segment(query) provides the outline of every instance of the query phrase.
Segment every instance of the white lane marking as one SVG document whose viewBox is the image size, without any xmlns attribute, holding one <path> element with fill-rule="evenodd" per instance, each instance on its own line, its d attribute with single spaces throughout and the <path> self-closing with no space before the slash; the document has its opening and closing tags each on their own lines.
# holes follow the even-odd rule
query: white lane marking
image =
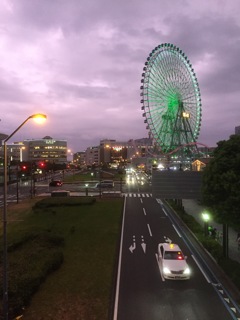
<svg viewBox="0 0 240 320">
<path fill-rule="evenodd" d="M 168 215 L 164 208 L 162 208 L 162 209 L 166 216 L 168 216 Z"/>
<path fill-rule="evenodd" d="M 143 203 L 142 197 L 141 199 L 140 197 L 140 202 Z"/>
<path fill-rule="evenodd" d="M 142 242 L 144 243 L 141 243 L 142 248 L 145 254 L 146 252 L 146 243 Z"/>
<path fill-rule="evenodd" d="M 150 236 L 152 237 L 152 234 L 151 229 L 149 224 L 147 224 Z"/>
<path fill-rule="evenodd" d="M 180 238 L 181 238 L 181 236 L 179 232 L 175 226 L 176 225 L 172 224 L 173 227 Z"/>
<path fill-rule="evenodd" d="M 172 242 L 172 241 L 169 237 L 165 236 L 164 237 L 164 241 L 167 243 L 171 244 Z"/>
<path fill-rule="evenodd" d="M 156 199 L 156 200 L 159 204 L 163 205 L 163 203 L 160 199 Z"/>
<path fill-rule="evenodd" d="M 132 254 L 133 252 L 136 248 L 136 244 L 134 241 L 133 243 L 129 248 L 129 249 L 131 252 Z"/>
<path fill-rule="evenodd" d="M 114 316 L 113 320 L 117 320 L 118 308 L 119 295 L 120 279 L 121 268 L 122 256 L 123 238 L 124 229 L 125 217 L 126 199 L 125 197 L 124 202 L 123 220 L 122 223 L 121 237 L 120 248 L 119 255 L 118 272 L 117 277 L 116 292 L 114 308 Z"/>
<path fill-rule="evenodd" d="M 146 252 L 146 243 L 144 241 L 144 237 L 145 236 L 141 235 L 141 243 L 142 241 L 141 245 L 144 252 L 145 254 Z"/>
<path fill-rule="evenodd" d="M 165 278 L 163 277 L 161 269 L 159 264 L 158 257 L 157 253 L 155 254 L 158 266 L 159 270 L 162 280 L 163 281 L 165 281 Z"/>
<path fill-rule="evenodd" d="M 144 214 L 146 217 L 146 212 L 144 207 L 143 210 Z"/>
<path fill-rule="evenodd" d="M 195 258 L 193 254 L 192 257 L 195 262 L 202 273 L 208 283 L 210 283 L 210 281 L 206 274 L 203 270 L 196 258 Z"/>
</svg>

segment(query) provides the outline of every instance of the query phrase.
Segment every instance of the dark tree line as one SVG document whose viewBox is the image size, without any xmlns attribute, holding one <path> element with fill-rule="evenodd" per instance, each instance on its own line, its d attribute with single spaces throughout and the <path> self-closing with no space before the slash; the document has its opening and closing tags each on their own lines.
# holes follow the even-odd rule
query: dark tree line
<svg viewBox="0 0 240 320">
<path fill-rule="evenodd" d="M 236 135 L 232 135 L 228 140 L 219 141 L 215 150 L 214 149 L 213 157 L 203 172 L 203 186 L 202 190 L 204 203 L 213 209 L 213 211 L 220 223 L 235 225 L 240 227 L 240 136 Z"/>
</svg>

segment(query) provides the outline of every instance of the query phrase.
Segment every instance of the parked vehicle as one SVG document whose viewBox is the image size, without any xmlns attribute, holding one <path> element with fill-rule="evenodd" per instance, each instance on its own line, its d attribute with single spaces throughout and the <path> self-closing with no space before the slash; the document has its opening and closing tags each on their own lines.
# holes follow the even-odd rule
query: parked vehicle
<svg viewBox="0 0 240 320">
<path fill-rule="evenodd" d="M 113 188 L 114 186 L 114 181 L 112 180 L 104 180 L 102 181 L 98 183 L 97 183 L 95 187 L 98 188 Z"/>
</svg>

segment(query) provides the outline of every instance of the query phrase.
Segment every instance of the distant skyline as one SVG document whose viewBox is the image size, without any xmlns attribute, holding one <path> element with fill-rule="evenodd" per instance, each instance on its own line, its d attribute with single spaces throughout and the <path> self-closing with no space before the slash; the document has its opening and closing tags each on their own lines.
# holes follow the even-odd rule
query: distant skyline
<svg viewBox="0 0 240 320">
<path fill-rule="evenodd" d="M 180 48 L 188 57 L 195 71 L 199 83 L 202 100 L 202 124 L 198 141 L 214 148 L 218 141 L 226 139 L 235 132 L 235 127 L 240 125 L 240 17 L 240 2 L 236 0 L 194 0 L 164 0 L 158 1 L 120 0 L 116 1 L 104 0 L 91 0 L 87 1 L 75 0 L 17 0 L 3 0 L 0 5 L 0 127 L 0 133 L 10 134 L 30 115 L 37 112 L 44 113 L 49 117 L 44 126 L 39 127 L 29 121 L 9 142 L 31 139 L 38 139 L 48 135 L 55 139 L 67 140 L 69 149 L 73 152 L 84 151 L 87 147 L 97 145 L 103 139 L 114 139 L 118 141 L 148 137 L 148 132 L 142 116 L 140 92 L 141 76 L 145 61 L 152 49 L 162 43 L 172 43 Z"/>
</svg>

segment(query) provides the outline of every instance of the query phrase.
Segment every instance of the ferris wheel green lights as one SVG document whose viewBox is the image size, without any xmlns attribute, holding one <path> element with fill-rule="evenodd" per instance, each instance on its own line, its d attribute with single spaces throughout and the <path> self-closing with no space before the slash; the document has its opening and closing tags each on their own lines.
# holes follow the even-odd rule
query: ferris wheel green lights
<svg viewBox="0 0 240 320">
<path fill-rule="evenodd" d="M 174 45 L 169 43 L 165 43 L 158 46 L 150 53 L 144 67 L 141 82 L 141 99 L 144 121 L 147 125 L 147 129 L 150 130 L 152 136 L 156 143 L 161 149 L 161 151 L 167 153 L 181 146 L 196 142 L 199 134 L 201 122 L 201 99 L 200 92 L 196 76 L 191 64 L 186 55 L 179 48 Z"/>
</svg>

